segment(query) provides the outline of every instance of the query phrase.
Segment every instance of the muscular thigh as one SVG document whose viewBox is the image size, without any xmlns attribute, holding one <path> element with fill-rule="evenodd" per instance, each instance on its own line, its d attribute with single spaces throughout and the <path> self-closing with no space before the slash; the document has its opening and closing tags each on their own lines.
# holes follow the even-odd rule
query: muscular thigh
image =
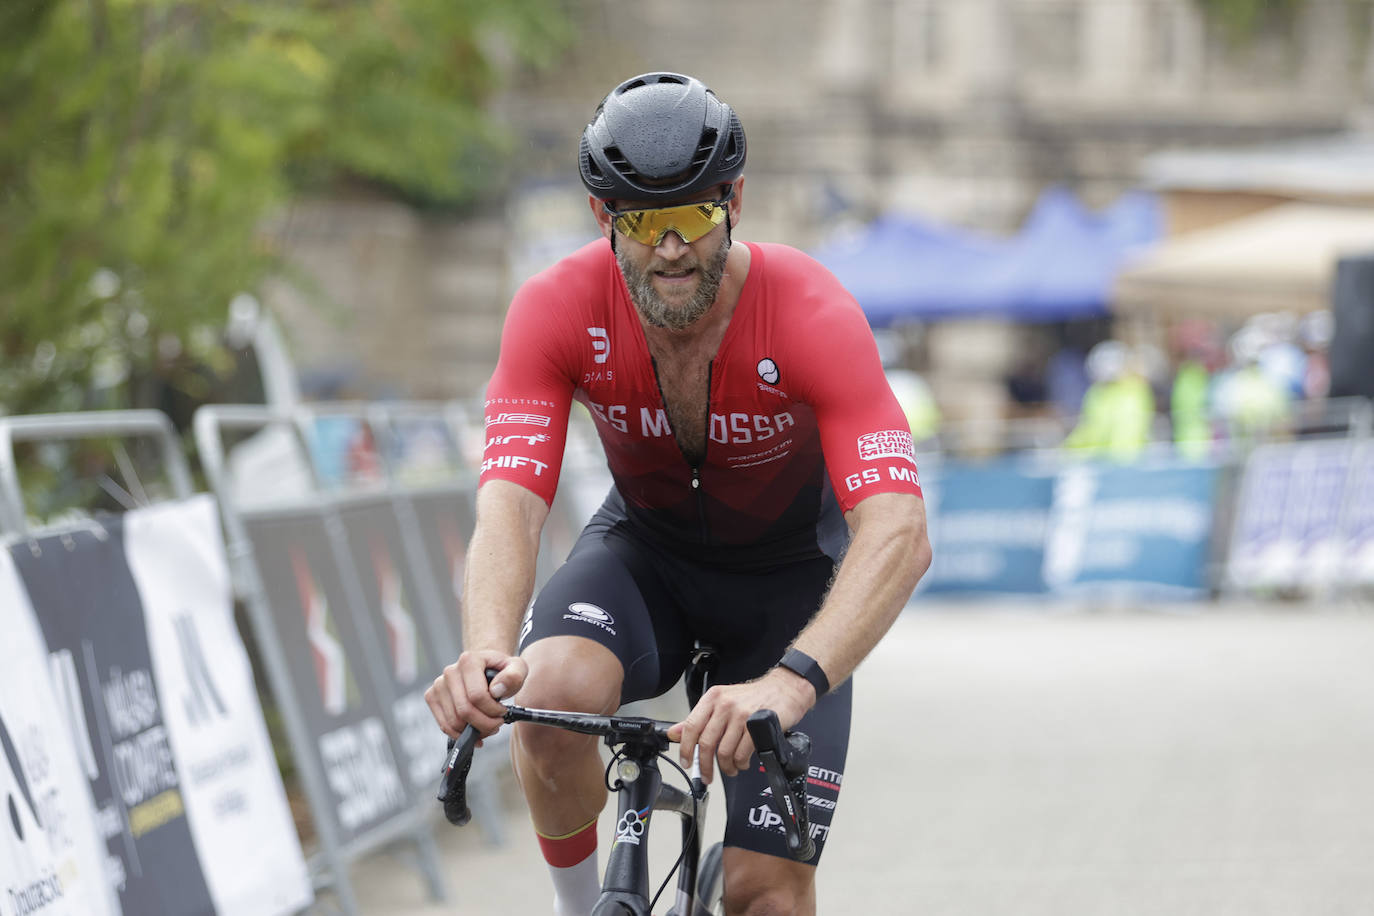
<svg viewBox="0 0 1374 916">
<path fill-rule="evenodd" d="M 526 655 L 531 645 L 553 636 L 574 636 L 591 640 L 605 647 L 618 659 L 624 671 L 621 703 L 657 696 L 673 685 L 682 673 L 691 645 L 669 586 L 662 580 L 652 557 L 639 545 L 610 528 L 593 525 L 584 532 L 568 558 L 539 593 L 521 630 L 520 648 Z"/>
</svg>

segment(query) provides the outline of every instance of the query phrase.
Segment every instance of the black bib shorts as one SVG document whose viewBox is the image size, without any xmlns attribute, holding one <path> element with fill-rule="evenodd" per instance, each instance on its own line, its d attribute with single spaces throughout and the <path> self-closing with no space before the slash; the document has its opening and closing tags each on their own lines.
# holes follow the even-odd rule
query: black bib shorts
<svg viewBox="0 0 1374 916">
<path fill-rule="evenodd" d="M 592 639 L 612 650 L 625 669 L 622 704 L 659 696 L 676 684 L 690 659 L 696 639 L 715 647 L 719 659 L 714 684 L 740 683 L 760 676 L 776 664 L 788 646 L 815 613 L 834 573 L 834 561 L 824 556 L 773 566 L 763 571 L 729 571 L 688 560 L 636 532 L 632 524 L 601 511 L 584 529 L 565 564 L 554 573 L 535 601 L 521 631 L 520 649 L 549 636 L 573 635 Z M 822 698 L 796 727 L 813 739 L 810 778 L 811 832 L 817 846 L 816 864 L 823 850 L 842 781 L 850 727 L 851 683 L 848 679 Z M 725 845 L 788 858 L 781 823 L 767 803 L 767 782 L 756 755 L 748 771 L 722 780 L 727 805 Z"/>
</svg>

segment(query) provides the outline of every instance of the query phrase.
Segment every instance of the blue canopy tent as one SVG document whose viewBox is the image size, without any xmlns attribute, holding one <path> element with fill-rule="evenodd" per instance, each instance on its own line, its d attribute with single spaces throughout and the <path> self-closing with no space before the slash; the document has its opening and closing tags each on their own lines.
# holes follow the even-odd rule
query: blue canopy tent
<svg viewBox="0 0 1374 916">
<path fill-rule="evenodd" d="M 879 218 L 854 237 L 826 245 L 812 254 L 834 273 L 859 302 L 874 328 L 909 320 L 924 321 L 996 316 L 1019 322 L 1045 322 L 1105 315 L 1113 279 L 1130 254 L 1162 237 L 1162 218 L 1156 197 L 1142 193 L 1127 194 L 1102 214 L 1088 211 L 1068 190 L 1052 189 L 1042 195 L 1019 233 L 1011 238 L 996 238 L 893 214 Z"/>
</svg>

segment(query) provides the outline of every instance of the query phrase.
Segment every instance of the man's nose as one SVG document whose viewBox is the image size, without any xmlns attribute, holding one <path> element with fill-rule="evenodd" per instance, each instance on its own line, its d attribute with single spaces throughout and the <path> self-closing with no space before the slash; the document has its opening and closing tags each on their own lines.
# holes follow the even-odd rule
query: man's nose
<svg viewBox="0 0 1374 916">
<path fill-rule="evenodd" d="M 656 255 L 667 260 L 674 260 L 680 257 L 689 249 L 689 245 L 676 230 L 671 229 L 666 231 L 655 248 Z"/>
</svg>

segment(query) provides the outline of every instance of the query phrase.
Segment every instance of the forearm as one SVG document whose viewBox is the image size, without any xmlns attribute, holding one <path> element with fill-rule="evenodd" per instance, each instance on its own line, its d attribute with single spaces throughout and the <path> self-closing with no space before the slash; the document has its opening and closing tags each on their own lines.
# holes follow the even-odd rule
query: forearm
<svg viewBox="0 0 1374 916">
<path fill-rule="evenodd" d="M 465 562 L 463 605 L 463 627 L 464 649 L 493 649 L 508 654 L 515 654 L 521 621 L 532 594 L 542 526 L 548 510 L 543 500 L 518 485 L 502 481 L 493 481 L 481 487 L 477 500 L 477 519 Z"/>
<path fill-rule="evenodd" d="M 895 621 L 930 562 L 931 553 L 925 525 L 924 504 L 916 497 L 872 497 L 870 501 L 887 500 L 888 505 L 873 504 L 855 526 L 854 536 L 819 612 L 795 640 L 793 646 L 818 661 L 833 687 L 848 678 Z"/>
</svg>

